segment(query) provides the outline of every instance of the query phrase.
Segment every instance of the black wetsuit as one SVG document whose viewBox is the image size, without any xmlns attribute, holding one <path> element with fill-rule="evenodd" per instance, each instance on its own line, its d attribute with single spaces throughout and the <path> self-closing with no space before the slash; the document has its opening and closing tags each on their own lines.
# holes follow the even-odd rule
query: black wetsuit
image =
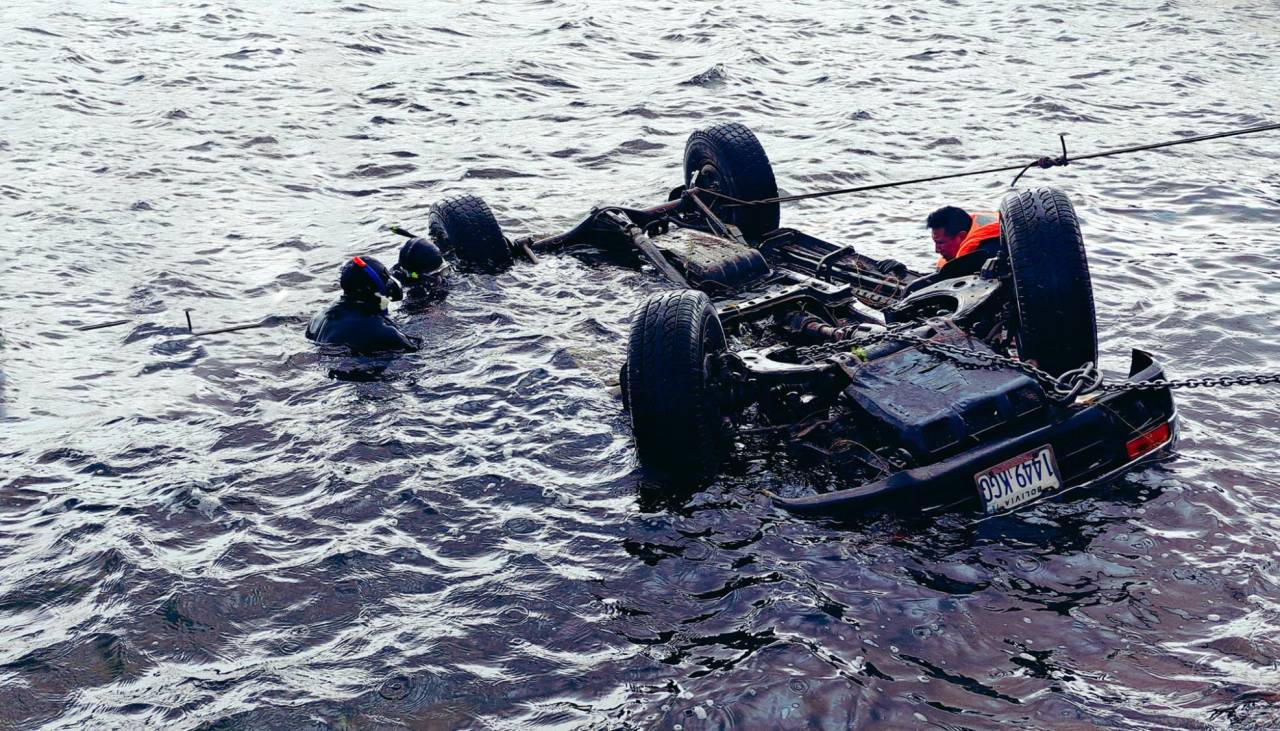
<svg viewBox="0 0 1280 731">
<path fill-rule="evenodd" d="M 391 351 L 418 351 L 418 344 L 411 338 L 402 333 L 376 303 L 354 301 L 344 296 L 333 305 L 313 318 L 306 331 L 306 337 L 322 344 L 333 344 L 346 346 L 359 355 Z"/>
</svg>

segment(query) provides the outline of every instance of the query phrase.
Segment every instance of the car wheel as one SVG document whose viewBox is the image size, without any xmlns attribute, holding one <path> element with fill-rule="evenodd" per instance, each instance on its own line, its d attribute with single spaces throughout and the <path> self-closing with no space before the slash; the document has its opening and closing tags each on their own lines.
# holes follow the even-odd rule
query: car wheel
<svg viewBox="0 0 1280 731">
<path fill-rule="evenodd" d="M 721 395 L 717 392 L 712 381 L 710 356 L 727 348 L 722 325 L 708 296 L 694 289 L 654 294 L 636 311 L 631 324 L 626 369 L 626 391 L 638 456 L 643 466 L 682 484 L 700 483 L 716 475 L 727 443 Z"/>
<path fill-rule="evenodd" d="M 770 161 L 757 137 L 743 124 L 731 121 L 693 132 L 686 143 L 684 158 L 684 183 L 720 192 L 741 200 L 754 200 L 777 197 L 778 193 L 776 181 Z M 778 203 L 755 206 L 728 207 L 714 200 L 704 200 L 720 219 L 738 227 L 748 241 L 755 243 L 765 234 L 778 228 L 781 215 Z"/>
<path fill-rule="evenodd" d="M 1042 187 L 1008 194 L 1000 204 L 1001 242 L 1013 279 L 1017 320 L 1014 330 L 1019 355 L 1022 359 L 1033 361 L 1042 369 L 1056 376 L 1089 362 L 1097 363 L 1096 315 L 1089 272 L 1080 228 L 1071 202 L 1063 192 L 1052 188 Z"/>
<path fill-rule="evenodd" d="M 464 195 L 445 199 L 432 205 L 428 219 L 430 237 L 443 253 L 451 253 L 463 263 L 476 268 L 498 270 L 509 266 L 512 261 L 512 253 L 497 221 L 488 205 L 480 197 Z"/>
</svg>

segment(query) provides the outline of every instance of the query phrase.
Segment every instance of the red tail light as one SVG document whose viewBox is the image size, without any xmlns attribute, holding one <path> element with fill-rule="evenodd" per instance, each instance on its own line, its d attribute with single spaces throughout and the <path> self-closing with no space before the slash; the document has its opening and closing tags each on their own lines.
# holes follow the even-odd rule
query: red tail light
<svg viewBox="0 0 1280 731">
<path fill-rule="evenodd" d="M 1135 459 L 1150 452 L 1170 440 L 1170 425 L 1166 422 L 1141 434 L 1126 443 L 1126 451 L 1130 460 Z"/>
</svg>

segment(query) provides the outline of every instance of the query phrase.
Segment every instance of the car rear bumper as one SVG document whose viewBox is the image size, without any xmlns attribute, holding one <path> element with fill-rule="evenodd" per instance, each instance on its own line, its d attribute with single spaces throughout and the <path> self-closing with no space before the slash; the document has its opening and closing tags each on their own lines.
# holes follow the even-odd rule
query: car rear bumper
<svg viewBox="0 0 1280 731">
<path fill-rule="evenodd" d="M 770 494 L 776 505 L 799 513 L 829 513 L 884 508 L 929 511 L 979 501 L 974 475 L 1044 444 L 1052 445 L 1064 483 L 1053 495 L 1115 477 L 1136 464 L 1170 452 L 1177 436 L 1177 412 L 1168 388 L 1103 393 L 1074 408 L 1050 424 L 1016 435 L 981 445 L 935 463 L 904 470 L 869 484 L 795 499 Z M 1129 382 L 1163 380 L 1163 369 L 1149 353 L 1133 350 Z M 1166 436 L 1160 429 L 1161 424 L 1168 427 Z M 1164 437 L 1152 440 L 1151 434 Z"/>
</svg>

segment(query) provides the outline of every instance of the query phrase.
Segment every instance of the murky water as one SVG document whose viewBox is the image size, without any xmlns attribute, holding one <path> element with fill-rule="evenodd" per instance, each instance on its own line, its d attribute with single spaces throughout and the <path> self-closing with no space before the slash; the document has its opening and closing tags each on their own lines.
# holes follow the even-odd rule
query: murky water
<svg viewBox="0 0 1280 731">
<path fill-rule="evenodd" d="M 1280 117 L 1280 10 L 1273 1 L 1024 3 L 817 3 L 311 2 L 306 10 L 262 9 L 262 3 L 15 3 L 0 8 L 0 209 L 5 225 L 0 286 L 0 727 L 827 728 L 876 723 L 889 727 L 1273 727 L 1279 723 L 1280 398 L 1275 388 L 1179 393 L 1184 437 L 1177 457 L 1098 490 L 987 522 L 967 512 L 924 521 L 898 515 L 845 526 L 794 518 L 770 507 L 759 491 L 796 478 L 757 454 L 732 465 L 731 476 L 694 495 L 671 495 L 641 479 L 620 405 L 606 390 L 622 358 L 627 318 L 654 278 L 554 256 L 497 276 L 459 276 L 446 303 L 398 316 L 428 345 L 368 382 L 337 382 L 302 334 L 304 320 L 334 297 L 337 268 L 352 253 L 395 257 L 387 224 L 420 225 L 430 202 L 460 191 L 485 196 L 511 234 L 564 229 L 596 203 L 656 203 L 677 180 L 684 137 L 700 124 L 736 118 L 758 131 L 788 192 L 1014 162 L 1055 152 L 1058 131 L 1080 152 L 1256 124 Z M 1084 220 L 1107 365 L 1122 366 L 1132 345 L 1154 349 L 1177 376 L 1276 369 L 1280 304 L 1280 135 L 1215 142 L 1027 174 L 1067 190 Z M 925 268 L 932 256 L 922 217 L 942 203 L 994 208 L 1009 180 L 1003 175 L 788 206 L 783 223 Z M 185 308 L 200 328 L 276 317 L 271 328 L 197 339 L 185 334 Z M 128 326 L 78 333 L 76 326 L 123 318 Z"/>
</svg>

